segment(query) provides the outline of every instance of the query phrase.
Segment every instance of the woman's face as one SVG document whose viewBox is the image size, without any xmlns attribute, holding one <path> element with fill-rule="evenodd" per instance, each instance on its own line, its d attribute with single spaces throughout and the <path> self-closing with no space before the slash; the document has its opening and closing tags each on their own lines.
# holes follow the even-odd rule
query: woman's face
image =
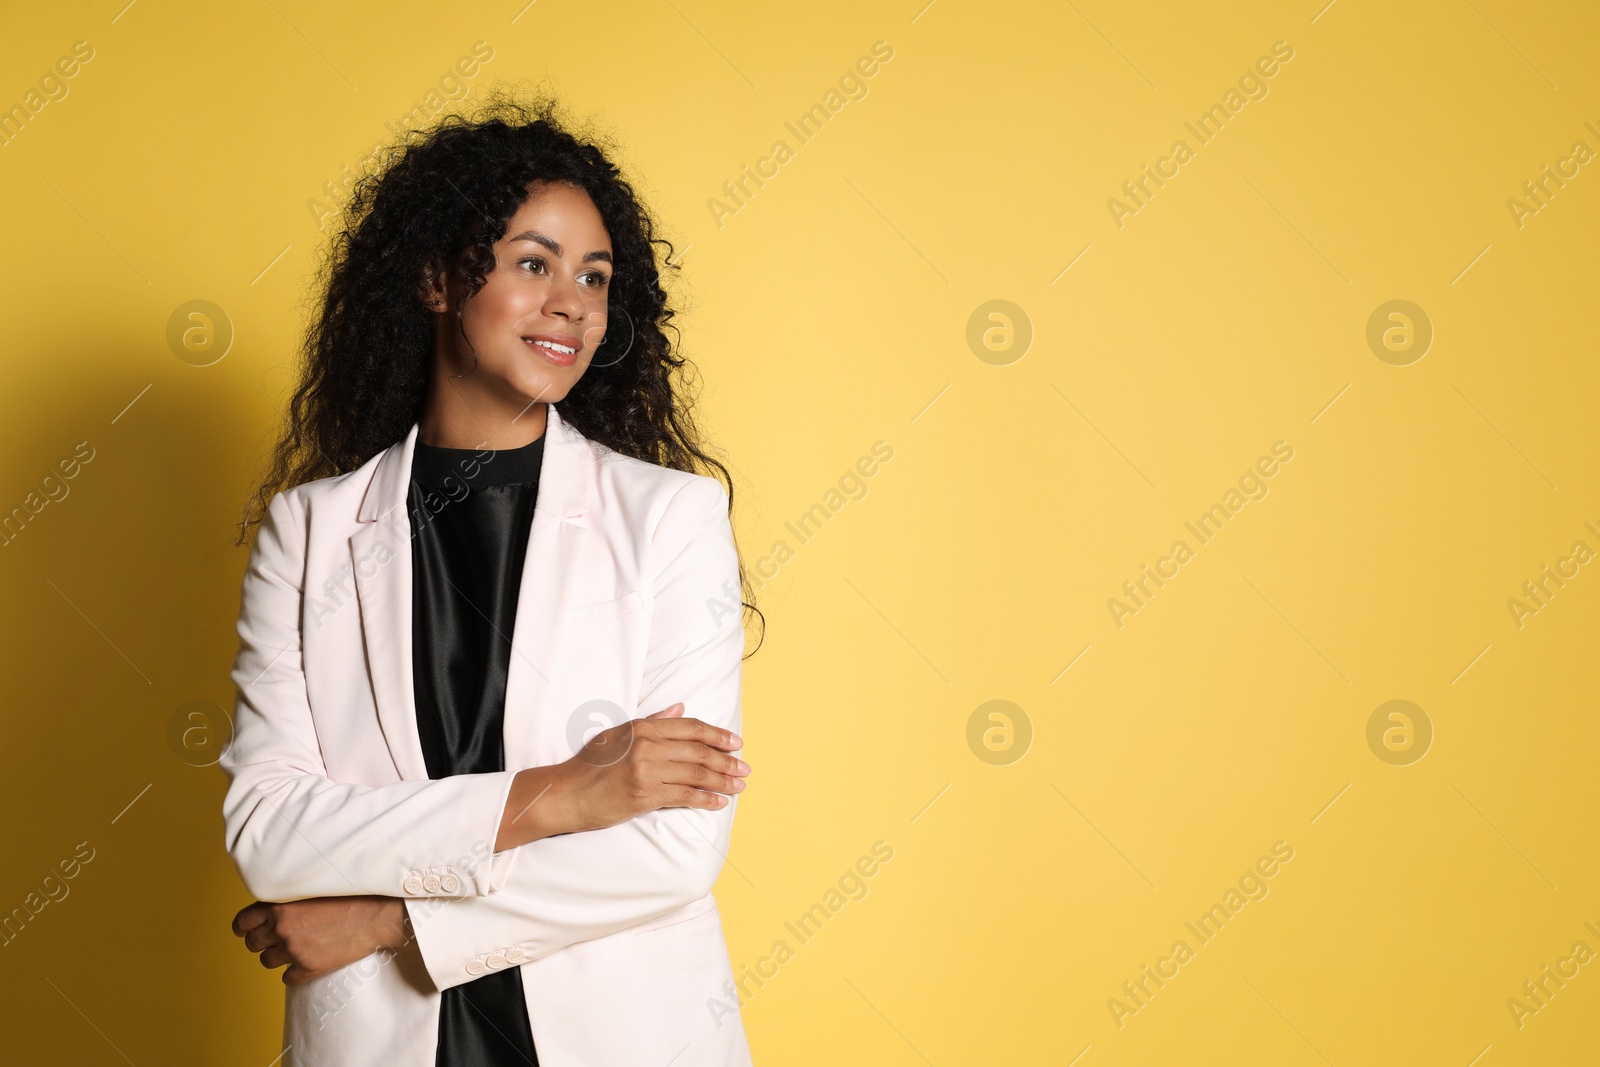
<svg viewBox="0 0 1600 1067">
<path fill-rule="evenodd" d="M 518 412 L 537 401 L 552 403 L 562 400 L 585 373 L 606 330 L 608 299 L 613 270 L 611 240 L 588 193 L 562 183 L 539 183 L 509 221 L 505 237 L 493 246 L 496 262 L 483 287 L 460 306 L 462 284 L 452 277 L 444 298 L 435 352 L 453 390 L 473 408 L 498 407 Z M 461 306 L 461 324 L 458 330 L 455 311 Z"/>
</svg>

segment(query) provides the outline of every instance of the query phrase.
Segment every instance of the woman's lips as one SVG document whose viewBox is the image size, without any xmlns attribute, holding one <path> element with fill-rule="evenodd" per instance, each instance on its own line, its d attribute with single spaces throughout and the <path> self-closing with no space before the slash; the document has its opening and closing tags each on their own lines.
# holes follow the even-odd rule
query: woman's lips
<svg viewBox="0 0 1600 1067">
<path fill-rule="evenodd" d="M 558 351 L 539 341 L 525 338 L 523 342 L 533 349 L 550 362 L 558 366 L 572 366 L 576 361 L 577 353 Z"/>
</svg>

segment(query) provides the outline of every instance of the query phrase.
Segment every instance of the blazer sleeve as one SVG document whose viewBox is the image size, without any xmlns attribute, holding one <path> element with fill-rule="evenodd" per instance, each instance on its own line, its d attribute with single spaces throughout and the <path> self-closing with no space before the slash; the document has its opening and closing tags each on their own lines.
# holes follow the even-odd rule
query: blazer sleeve
<svg viewBox="0 0 1600 1067">
<path fill-rule="evenodd" d="M 240 643 L 232 671 L 236 692 L 233 738 L 219 761 L 230 782 L 222 805 L 226 847 L 248 891 L 262 901 L 284 902 L 323 895 L 467 896 L 492 892 L 511 864 L 512 850 L 490 856 L 515 772 L 508 771 L 366 786 L 331 781 L 320 752 L 303 670 L 301 632 L 308 518 L 290 495 L 280 492 L 273 497 L 257 533 L 243 581 L 237 629 Z"/>
<path fill-rule="evenodd" d="M 724 868 L 738 796 L 718 811 L 674 806 L 647 812 L 613 826 L 539 839 L 511 850 L 517 857 L 503 885 L 492 895 L 450 900 L 410 899 L 407 904 L 424 964 L 440 990 L 469 982 L 491 968 L 539 959 L 570 944 L 611 934 L 660 916 L 706 896 Z M 654 552 L 665 561 L 653 574 L 653 608 L 643 684 L 635 719 L 684 701 L 684 715 L 741 733 L 741 672 L 744 643 L 737 560 L 725 489 L 714 479 L 698 476 L 673 496 L 653 536 Z"/>
</svg>

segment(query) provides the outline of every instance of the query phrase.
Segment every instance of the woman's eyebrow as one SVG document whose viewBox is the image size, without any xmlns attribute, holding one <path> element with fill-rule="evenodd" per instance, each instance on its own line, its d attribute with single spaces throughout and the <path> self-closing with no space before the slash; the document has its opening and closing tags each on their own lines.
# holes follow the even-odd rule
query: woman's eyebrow
<svg viewBox="0 0 1600 1067">
<path fill-rule="evenodd" d="M 545 247 L 558 256 L 564 254 L 561 245 L 553 239 L 545 235 L 530 230 L 508 239 L 512 241 L 533 241 Z M 583 257 L 583 262 L 598 261 L 613 263 L 611 254 L 603 250 L 596 250 L 588 253 Z"/>
</svg>

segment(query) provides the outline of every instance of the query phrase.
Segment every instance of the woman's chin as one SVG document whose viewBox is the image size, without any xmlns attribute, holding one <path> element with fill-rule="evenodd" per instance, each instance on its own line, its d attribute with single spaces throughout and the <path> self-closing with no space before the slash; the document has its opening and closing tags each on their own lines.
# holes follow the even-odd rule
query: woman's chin
<svg viewBox="0 0 1600 1067">
<path fill-rule="evenodd" d="M 581 362 L 569 367 L 539 366 L 519 367 L 511 379 L 514 386 L 530 397 L 552 402 L 564 398 L 584 373 L 586 366 Z"/>
<path fill-rule="evenodd" d="M 571 383 L 563 378 L 555 375 L 517 376 L 507 383 L 511 392 L 520 398 L 524 404 L 532 404 L 538 402 L 555 403 L 565 398 L 571 387 Z"/>
</svg>

